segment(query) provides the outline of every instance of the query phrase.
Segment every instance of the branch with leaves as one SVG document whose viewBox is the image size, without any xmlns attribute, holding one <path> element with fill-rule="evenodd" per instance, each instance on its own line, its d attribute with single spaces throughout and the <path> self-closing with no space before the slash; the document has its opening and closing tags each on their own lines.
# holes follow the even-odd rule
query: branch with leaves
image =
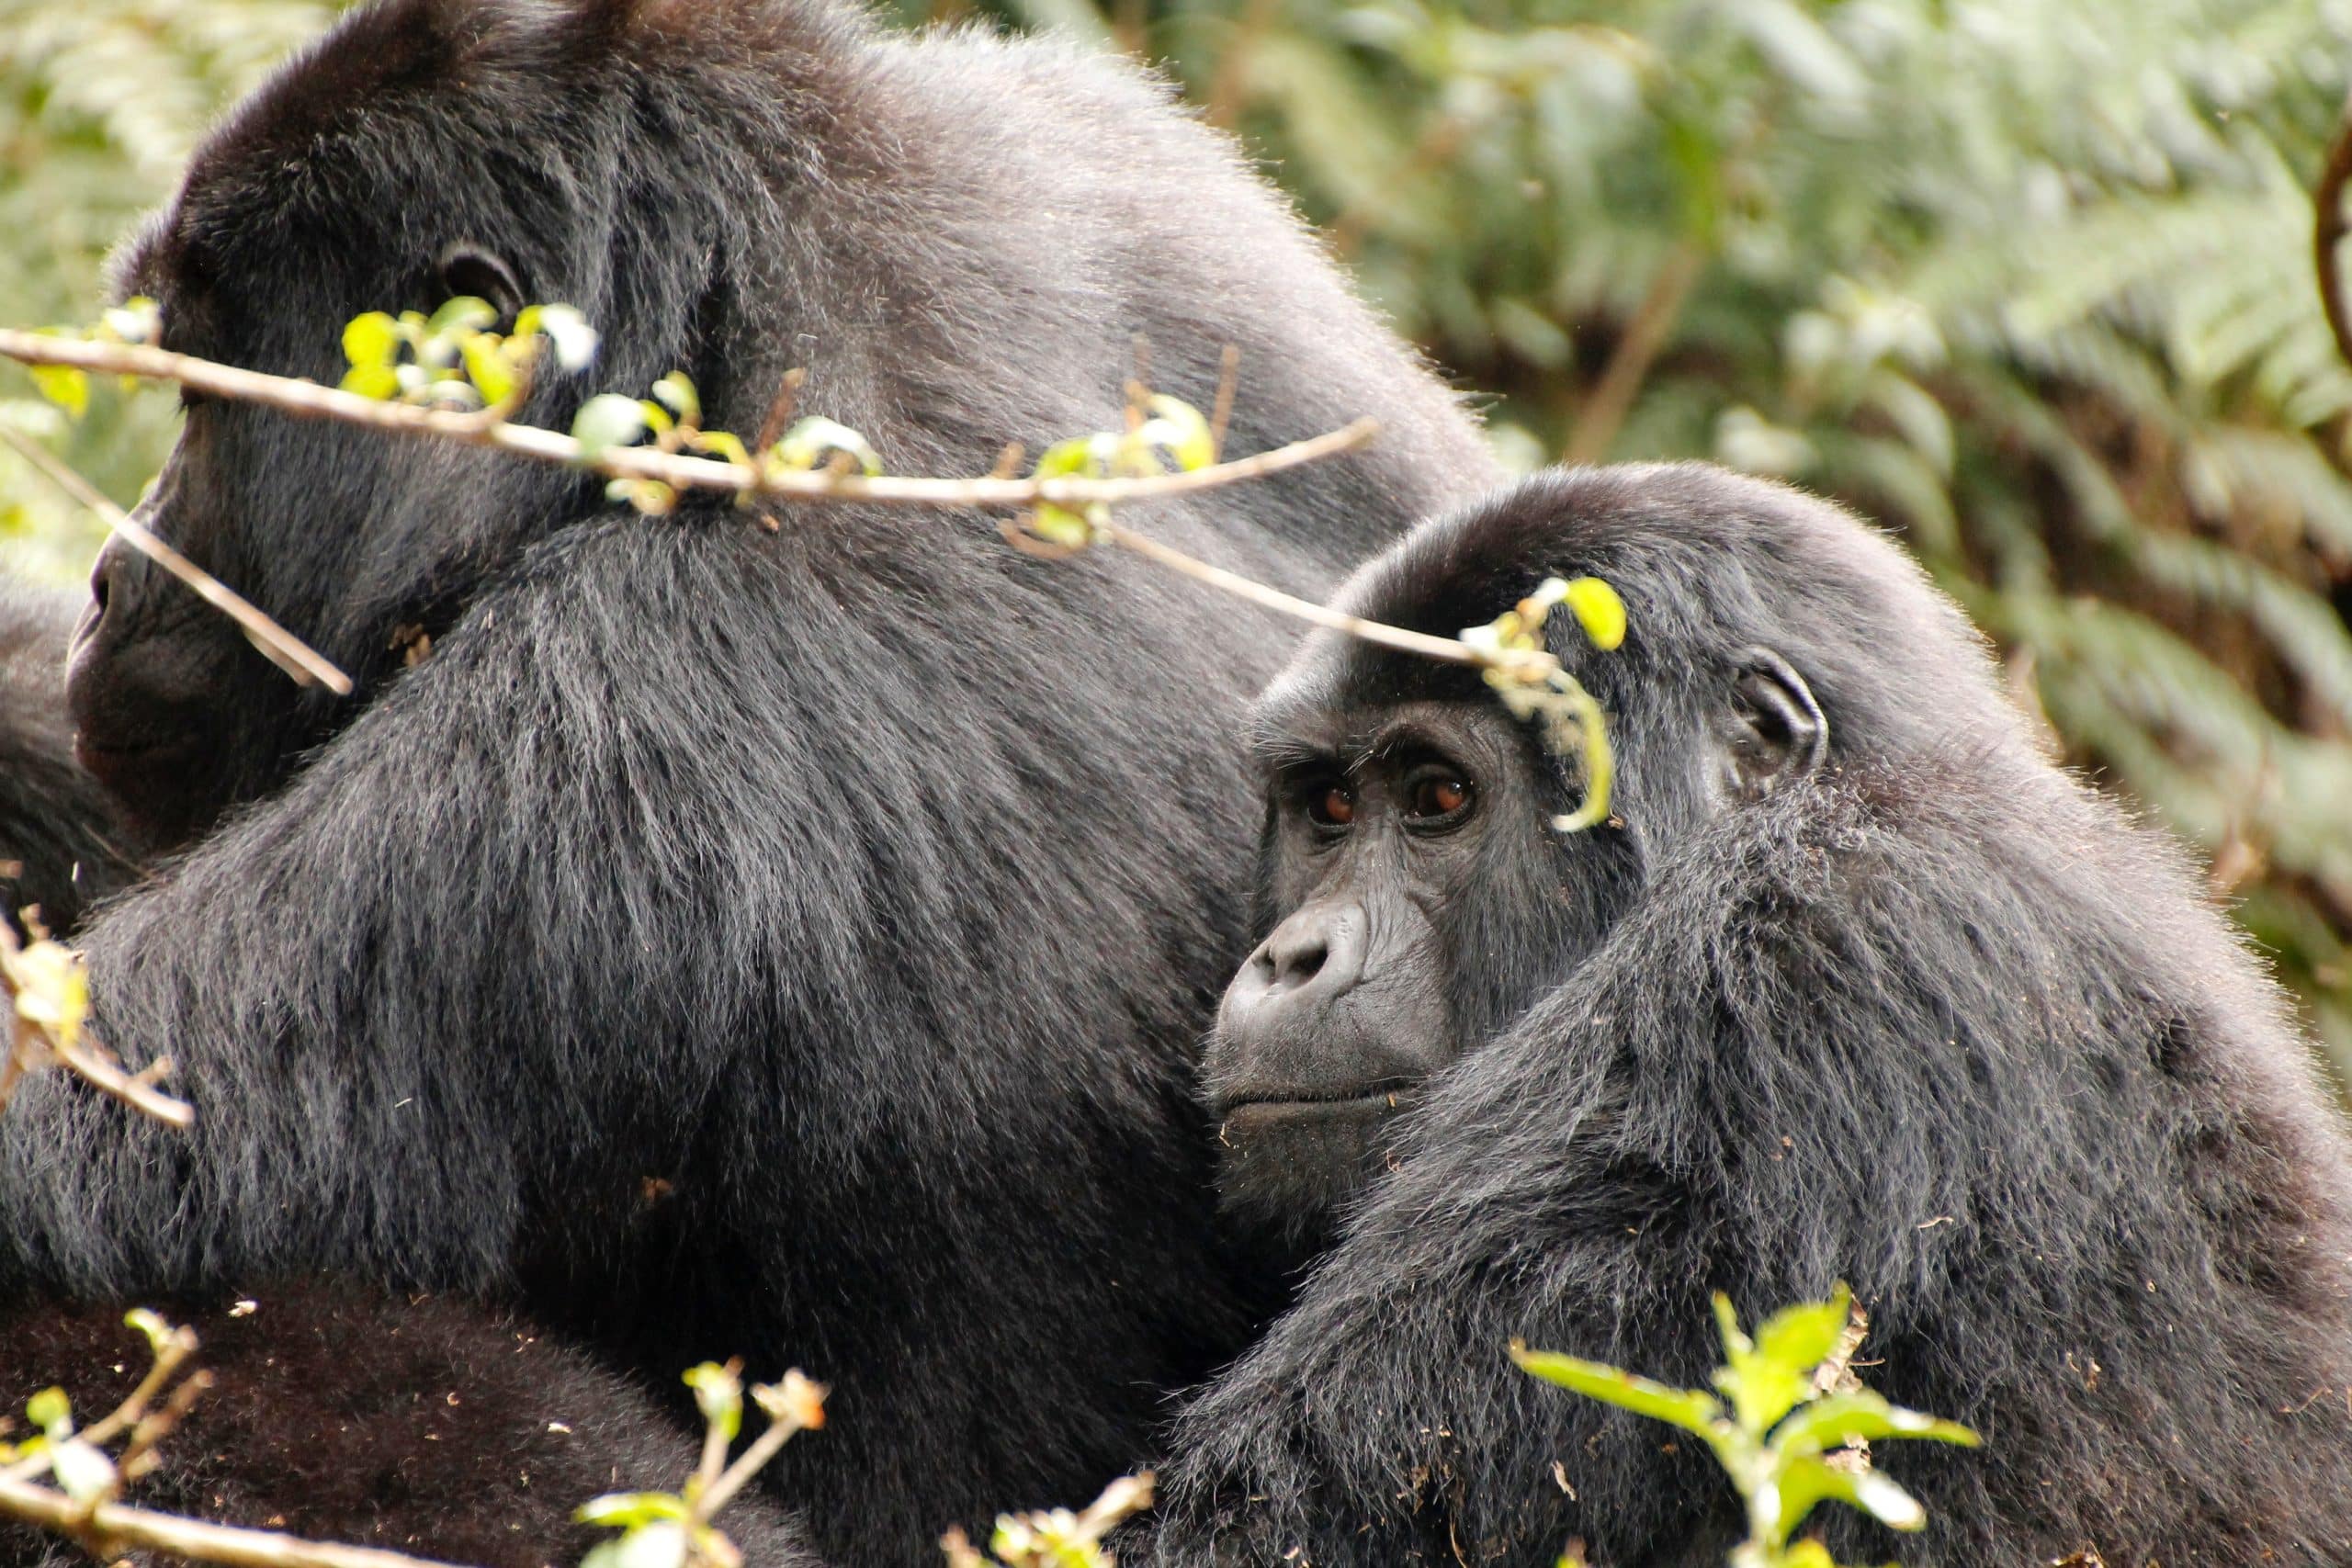
<svg viewBox="0 0 2352 1568">
<path fill-rule="evenodd" d="M 1713 1375 L 1713 1391 L 1677 1389 L 1605 1364 L 1511 1344 L 1510 1354 L 1519 1367 L 1542 1380 L 1679 1428 L 1705 1441 L 1744 1501 L 1749 1534 L 1731 1554 L 1730 1568 L 1838 1568 L 1827 1550 L 1814 1539 L 1789 1540 L 1817 1503 L 1834 1499 L 1863 1511 L 1892 1529 L 1915 1532 L 1927 1523 L 1924 1507 L 1899 1484 L 1870 1466 L 1867 1443 L 1879 1438 L 1922 1438 L 1973 1447 L 1979 1439 L 1968 1427 L 1896 1406 L 1856 1381 L 1849 1369 L 1865 1321 L 1842 1286 L 1830 1301 L 1793 1305 L 1772 1314 L 1750 1336 L 1742 1329 L 1728 1298 L 1718 1292 L 1713 1300 L 1726 1362 Z M 1581 1568 L 1580 1555 L 1572 1549 L 1561 1568 Z"/>
<path fill-rule="evenodd" d="M 136 1072 L 126 1072 L 110 1051 L 84 1029 L 89 1001 L 86 975 L 81 954 L 50 939 L 28 910 L 22 915 L 30 937 L 21 942 L 6 921 L 0 921 L 0 995 L 8 1001 L 9 1043 L 6 1056 L 0 1056 L 0 1109 L 4 1111 L 20 1082 L 29 1074 L 53 1066 L 72 1073 L 105 1094 L 155 1120 L 184 1129 L 193 1124 L 193 1108 L 155 1087 L 172 1071 L 170 1057 L 159 1057 Z"/>
<path fill-rule="evenodd" d="M 681 372 L 663 377 L 644 399 L 601 392 L 581 404 L 568 434 L 513 422 L 545 359 L 573 372 L 594 359 L 597 335 L 574 310 L 559 304 L 528 306 L 506 334 L 492 331 L 498 313 L 481 299 L 459 297 L 432 314 L 367 312 L 347 324 L 342 343 L 349 367 L 339 387 L 241 369 L 156 348 L 153 302 L 129 300 L 84 337 L 0 329 L 0 355 L 32 367 L 44 391 L 72 411 L 85 402 L 92 372 L 174 381 L 214 396 L 406 434 L 433 436 L 604 474 L 611 498 L 654 515 L 668 513 L 684 489 L 729 492 L 741 502 L 781 499 L 1022 511 L 1007 540 L 1032 553 L 1060 557 L 1103 543 L 1136 553 L 1206 585 L 1283 615 L 1386 648 L 1479 669 L 1517 716 L 1542 724 L 1554 749 L 1585 759 L 1585 804 L 1555 822 L 1566 832 L 1608 821 L 1612 766 L 1600 707 L 1540 641 L 1548 609 L 1567 603 L 1597 646 L 1613 649 L 1624 636 L 1623 606 L 1598 579 L 1552 582 L 1489 625 L 1449 638 L 1368 621 L 1297 597 L 1192 556 L 1113 519 L 1113 505 L 1192 493 L 1261 477 L 1357 449 L 1377 434 L 1372 420 L 1229 462 L 1220 453 L 1234 370 L 1229 355 L 1214 417 L 1131 381 L 1125 429 L 1061 441 L 1045 449 L 1028 478 L 1014 477 L 1021 448 L 1008 447 L 994 474 L 965 479 L 891 477 L 862 434 L 820 416 L 786 425 L 800 379 L 789 374 L 753 449 L 732 433 L 703 429 L 697 391 Z"/>
<path fill-rule="evenodd" d="M 120 1495 L 159 1464 L 159 1446 L 210 1386 L 210 1376 L 192 1363 L 199 1344 L 194 1332 L 140 1308 L 124 1320 L 146 1338 L 153 1359 L 150 1370 L 114 1412 L 85 1428 L 77 1428 L 67 1393 L 53 1386 L 33 1396 L 26 1409 L 35 1435 L 14 1446 L 0 1441 L 0 1515 L 63 1534 L 103 1562 L 136 1547 L 227 1568 L 452 1568 L 447 1564 L 389 1551 L 308 1540 L 276 1532 L 232 1527 L 125 1505 Z M 680 1491 L 608 1494 L 581 1506 L 575 1518 L 620 1532 L 590 1551 L 580 1568 L 741 1568 L 742 1556 L 715 1523 L 716 1517 L 797 1433 L 822 1427 L 824 1389 L 794 1370 L 776 1384 L 752 1386 L 748 1393 L 769 1424 L 730 1463 L 728 1453 L 740 1432 L 745 1394 L 738 1363 L 699 1365 L 684 1375 L 707 1425 L 701 1461 Z"/>
</svg>

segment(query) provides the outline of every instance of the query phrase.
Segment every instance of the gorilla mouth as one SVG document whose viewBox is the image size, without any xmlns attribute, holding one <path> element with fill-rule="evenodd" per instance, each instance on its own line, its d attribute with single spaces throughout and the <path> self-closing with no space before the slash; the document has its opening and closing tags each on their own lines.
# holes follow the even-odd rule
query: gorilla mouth
<svg viewBox="0 0 2352 1568">
<path fill-rule="evenodd" d="M 1219 1099 L 1218 1109 L 1226 1119 L 1249 1111 L 1269 1116 L 1332 1113 L 1368 1109 L 1385 1111 L 1403 1109 L 1419 1080 L 1401 1077 L 1377 1081 L 1370 1085 L 1326 1089 L 1287 1089 L 1249 1090 Z"/>
</svg>

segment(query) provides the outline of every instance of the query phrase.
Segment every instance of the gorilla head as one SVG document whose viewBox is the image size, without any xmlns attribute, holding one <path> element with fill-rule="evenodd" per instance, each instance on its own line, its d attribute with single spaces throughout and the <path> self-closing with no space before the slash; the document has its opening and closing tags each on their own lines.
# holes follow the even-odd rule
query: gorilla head
<svg viewBox="0 0 2352 1568">
<path fill-rule="evenodd" d="M 1737 501 L 1771 517 L 1770 534 L 1748 532 L 1719 504 L 1682 503 L 1723 482 L 1699 469 L 1624 468 L 1604 477 L 1544 477 L 1471 525 L 1423 531 L 1352 579 L 1338 603 L 1362 615 L 1441 635 L 1491 619 L 1565 563 L 1612 583 L 1630 605 L 1631 632 L 1620 649 L 1596 651 L 1565 614 L 1551 617 L 1550 645 L 1610 714 L 1619 768 L 1606 826 L 1564 836 L 1549 821 L 1581 802 L 1581 768 L 1507 713 L 1476 672 L 1321 636 L 1261 699 L 1251 728 L 1268 801 L 1261 859 L 1260 930 L 1273 926 L 1227 991 L 1206 1068 L 1221 1134 L 1226 1203 L 1250 1224 L 1311 1243 L 1331 1207 L 1383 1163 L 1383 1131 L 1430 1074 L 1487 1040 L 1576 965 L 1642 892 L 1652 863 L 1710 820 L 1750 806 L 1848 756 L 1896 753 L 1943 728 L 2009 737 L 2016 726 L 1981 683 L 1953 681 L 1948 648 L 1978 640 L 1889 546 L 1786 493 L 1758 485 Z"/>
<path fill-rule="evenodd" d="M 863 38 L 854 17 L 812 5 L 791 13 L 789 39 L 727 36 L 746 9 L 592 3 L 558 6 L 401 3 L 356 10 L 325 48 L 237 107 L 192 163 L 180 193 L 117 261 L 119 288 L 160 302 L 164 347 L 256 370 L 337 381 L 340 323 L 368 310 L 432 310 L 458 294 L 485 299 L 509 324 L 525 302 L 566 301 L 609 328 L 594 367 L 571 375 L 544 361 L 520 420 L 561 428 L 590 389 L 638 390 L 676 367 L 695 378 L 713 427 L 755 430 L 804 323 L 766 315 L 757 342 L 742 330 L 746 311 L 794 295 L 763 290 L 779 202 L 773 172 L 740 155 L 744 145 L 796 138 L 854 166 L 854 130 L 801 124 L 820 92 L 778 93 L 775 56 L 817 74 L 843 71 Z M 604 504 L 594 477 L 462 446 L 417 444 L 187 393 L 184 434 L 138 515 L 150 527 L 272 613 L 355 677 L 353 698 L 291 685 L 226 620 L 118 539 L 102 551 L 74 656 L 69 695 L 82 757 L 162 844 L 200 834 L 227 807 L 271 789 L 295 755 L 339 729 L 401 665 L 405 626 L 443 634 L 478 587 L 528 546 Z"/>
</svg>

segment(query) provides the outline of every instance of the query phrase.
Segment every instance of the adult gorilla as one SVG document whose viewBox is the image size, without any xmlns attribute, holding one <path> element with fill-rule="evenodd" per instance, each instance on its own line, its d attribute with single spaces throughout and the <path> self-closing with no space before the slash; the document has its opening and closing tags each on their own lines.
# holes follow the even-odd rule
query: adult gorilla
<svg viewBox="0 0 2352 1568">
<path fill-rule="evenodd" d="M 986 519 L 849 509 L 789 513 L 772 535 L 722 499 L 656 522 L 614 510 L 592 477 L 199 400 L 145 512 L 150 525 L 354 672 L 353 701 L 297 694 L 226 626 L 126 554 L 107 552 L 70 689 L 85 756 L 154 834 L 194 848 L 86 928 L 99 1034 L 133 1062 L 169 1048 L 199 1119 L 182 1138 L 45 1077 L 0 1122 L 0 1296 L 48 1286 L 108 1297 L 306 1269 L 524 1299 L 666 1382 L 704 1353 L 795 1361 L 836 1385 L 833 1424 L 778 1465 L 829 1554 L 846 1561 L 927 1559 L 940 1527 L 1002 1506 L 1080 1498 L 1146 1447 L 1159 1392 L 1231 1349 L 1244 1315 L 1213 1251 L 1205 1131 L 1191 1103 L 1192 1053 L 1220 977 L 1246 944 L 1233 711 L 1284 641 L 1280 630 L 1123 559 L 1036 562 L 1003 547 Z M 526 417 L 560 426 L 585 393 L 688 370 L 715 427 L 756 430 L 787 367 L 809 368 L 800 406 L 859 427 L 899 472 L 981 472 L 1000 447 L 1116 425 L 1138 334 L 1162 389 L 1206 404 L 1226 343 L 1242 354 L 1233 446 L 1252 451 L 1371 412 L 1388 432 L 1368 458 L 1151 513 L 1168 539 L 1302 589 L 1490 468 L 1470 422 L 1347 293 L 1306 235 L 1231 152 L 1142 77 L 1059 46 L 958 34 L 896 40 L 829 1 L 391 0 L 359 10 L 216 131 L 124 270 L 160 302 L 167 346 L 266 370 L 333 378 L 347 318 L 458 294 L 576 303 L 606 333 L 590 377 L 545 377 Z M 412 670 L 391 646 L 414 625 L 433 651 Z"/>
<path fill-rule="evenodd" d="M 1341 601 L 1358 614 L 1438 632 L 1485 620 L 1553 574 L 1595 573 L 1622 591 L 1633 630 L 1619 652 L 1584 649 L 1571 623 L 1551 644 L 1611 713 L 1620 769 L 1610 827 L 1563 839 L 1548 823 L 1575 796 L 1575 768 L 1544 753 L 1468 673 L 1325 638 L 1272 686 L 1256 717 L 1270 783 L 1265 942 L 1232 985 L 1209 1060 L 1237 1213 L 1296 1230 L 1295 1207 L 1367 1187 L 1292 1311 L 1185 1416 L 1161 1541 L 1168 1561 L 1264 1562 L 1543 1562 L 1580 1535 L 1597 1564 L 1720 1564 L 1739 1524 L 1705 1453 L 1657 1426 L 1533 1382 L 1504 1359 L 1513 1336 L 1693 1385 L 1714 1362 L 1710 1291 L 1755 1314 L 1850 1282 L 1871 1315 L 1869 1382 L 1896 1400 L 1975 1426 L 1983 1451 L 1902 1444 L 1875 1457 L 1928 1506 L 1928 1532 L 1898 1542 L 1853 1515 L 1827 1524 L 1840 1560 L 1993 1568 L 2095 1548 L 2112 1565 L 2352 1562 L 2351 1152 L 2278 998 L 2168 845 L 2041 758 L 1976 635 L 1893 546 L 1821 501 L 1696 466 L 1556 473 L 1417 532 L 1358 576 Z"/>
<path fill-rule="evenodd" d="M 0 580 L 0 917 L 14 925 L 21 909 L 37 906 L 42 924 L 53 932 L 70 931 L 86 903 L 123 884 L 132 873 L 132 840 L 110 800 L 74 758 L 62 693 L 67 645 L 78 611 L 77 602 L 13 580 Z"/>
</svg>

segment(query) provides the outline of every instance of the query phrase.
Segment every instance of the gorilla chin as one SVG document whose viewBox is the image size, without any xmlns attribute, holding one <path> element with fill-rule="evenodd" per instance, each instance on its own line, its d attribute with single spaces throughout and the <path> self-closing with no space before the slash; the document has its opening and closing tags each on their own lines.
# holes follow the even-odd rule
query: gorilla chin
<svg viewBox="0 0 2352 1568">
<path fill-rule="evenodd" d="M 1388 1166 L 1386 1130 L 1413 1099 L 1413 1090 L 1400 1085 L 1342 1099 L 1262 1099 L 1219 1102 L 1217 1184 L 1221 1208 L 1229 1222 L 1283 1248 L 1303 1254 L 1327 1246 L 1334 1218 L 1346 1201 Z"/>
</svg>

